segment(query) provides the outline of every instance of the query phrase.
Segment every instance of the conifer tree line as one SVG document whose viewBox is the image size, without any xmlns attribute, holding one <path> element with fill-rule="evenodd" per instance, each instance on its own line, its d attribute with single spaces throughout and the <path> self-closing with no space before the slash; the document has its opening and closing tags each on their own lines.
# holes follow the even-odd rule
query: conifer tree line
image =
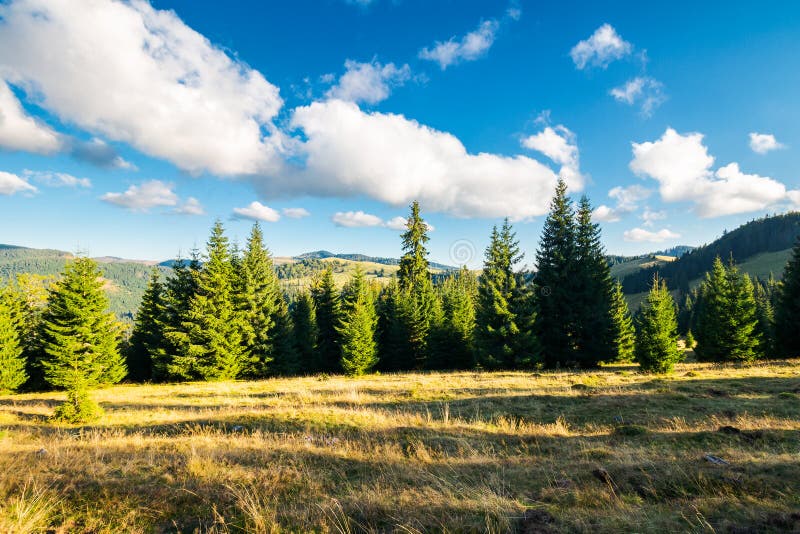
<svg viewBox="0 0 800 534">
<path fill-rule="evenodd" d="M 358 268 L 346 281 L 329 268 L 315 275 L 310 286 L 290 300 L 282 290 L 260 225 L 255 223 L 243 249 L 231 244 L 220 221 L 214 224 L 204 250 L 175 261 L 172 274 L 163 280 L 154 269 L 129 338 L 108 310 L 101 270 L 90 258 L 78 258 L 69 264 L 59 280 L 45 289 L 23 278 L 0 289 L 0 390 L 58 388 L 68 391 L 68 401 L 58 412 L 63 419 L 100 413 L 87 394 L 93 387 L 117 382 L 250 379 L 280 375 L 343 373 L 353 376 L 379 371 L 482 369 L 591 368 L 606 362 L 638 362 L 645 372 L 668 372 L 686 353 L 677 345 L 680 331 L 699 360 L 749 362 L 762 357 L 800 357 L 800 342 L 794 332 L 800 312 L 800 241 L 780 282 L 752 280 L 730 261 L 717 258 L 712 269 L 678 309 L 663 279 L 655 278 L 641 309 L 631 315 L 620 282 L 613 280 L 598 226 L 591 220 L 592 208 L 586 196 L 574 204 L 563 181 L 559 181 L 544 224 L 533 272 L 519 269 L 523 255 L 510 220 L 492 228 L 480 276 L 466 268 L 433 277 L 428 258 L 429 228 L 414 201 L 401 240 L 403 253 L 397 274 L 381 285 Z"/>
</svg>

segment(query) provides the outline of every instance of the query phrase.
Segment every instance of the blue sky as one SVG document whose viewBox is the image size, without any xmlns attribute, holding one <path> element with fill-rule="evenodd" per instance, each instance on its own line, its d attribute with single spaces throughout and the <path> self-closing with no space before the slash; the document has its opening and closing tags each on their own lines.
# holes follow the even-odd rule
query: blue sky
<svg viewBox="0 0 800 534">
<path fill-rule="evenodd" d="M 635 254 L 681 244 L 700 245 L 752 218 L 800 207 L 797 151 L 800 147 L 800 5 L 795 2 L 672 2 L 661 7 L 638 2 L 516 2 L 409 0 L 326 0 L 218 3 L 182 0 L 126 3 L 96 0 L 76 9 L 74 0 L 23 0 L 0 3 L 0 242 L 136 258 L 163 259 L 204 243 L 213 220 L 223 218 L 232 236 L 243 242 L 254 218 L 262 220 L 270 249 L 279 256 L 320 249 L 398 257 L 400 225 L 410 200 L 418 198 L 431 225 L 431 258 L 440 262 L 479 264 L 492 225 L 511 216 L 530 265 L 556 177 L 565 177 L 574 195 L 589 194 L 609 253 Z"/>
</svg>

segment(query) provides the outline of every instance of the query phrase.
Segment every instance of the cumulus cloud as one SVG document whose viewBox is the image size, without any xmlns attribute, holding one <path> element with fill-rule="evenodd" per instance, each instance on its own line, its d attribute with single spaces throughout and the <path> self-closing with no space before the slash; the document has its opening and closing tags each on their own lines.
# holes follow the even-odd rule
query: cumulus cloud
<svg viewBox="0 0 800 534">
<path fill-rule="evenodd" d="M 24 175 L 28 178 L 32 179 L 38 182 L 51 187 L 73 187 L 89 188 L 93 185 L 88 178 L 79 178 L 66 173 L 43 171 L 37 171 L 25 170 Z"/>
<path fill-rule="evenodd" d="M 570 55 L 577 68 L 581 70 L 589 66 L 605 68 L 613 61 L 620 59 L 630 54 L 633 47 L 621 37 L 611 25 L 606 23 L 599 27 L 588 39 L 580 41 L 571 49 Z"/>
<path fill-rule="evenodd" d="M 271 121 L 283 106 L 278 89 L 258 73 L 211 44 L 205 37 L 185 25 L 174 12 L 156 10 L 146 1 L 116 2 L 109 0 L 17 0 L 0 6 L 0 63 L 5 81 L 23 89 L 28 97 L 63 120 L 112 140 L 124 142 L 151 156 L 164 159 L 191 173 L 207 171 L 223 176 L 274 171 L 281 161 L 274 156 L 283 149 L 284 138 Z M 28 144 L 42 151 L 53 150 L 53 135 L 28 120 Z"/>
<path fill-rule="evenodd" d="M 205 211 L 199 200 L 193 197 L 188 197 L 184 203 L 176 207 L 173 211 L 173 213 L 184 215 L 204 215 Z"/>
<path fill-rule="evenodd" d="M 281 211 L 283 215 L 289 218 L 297 219 L 306 217 L 310 216 L 310 212 L 304 208 L 298 207 L 294 208 L 285 208 Z"/>
<path fill-rule="evenodd" d="M 397 206 L 405 206 L 417 198 L 428 211 L 445 212 L 458 217 L 490 217 L 505 216 L 522 219 L 545 214 L 558 176 L 552 169 L 534 159 L 523 156 L 509 157 L 484 153 L 470 154 L 459 140 L 451 134 L 433 129 L 396 114 L 363 111 L 355 104 L 338 100 L 331 100 L 297 108 L 291 120 L 292 126 L 302 130 L 306 140 L 302 147 L 302 164 L 289 173 L 253 181 L 264 196 L 299 194 L 325 196 L 351 196 L 362 195 Z M 583 183 L 579 176 L 570 185 L 579 190 Z"/>
<path fill-rule="evenodd" d="M 713 217 L 761 210 L 790 198 L 784 185 L 771 178 L 741 172 L 737 163 L 732 163 L 713 171 L 714 160 L 703 143 L 703 135 L 699 133 L 680 134 L 669 127 L 660 139 L 654 142 L 632 143 L 633 159 L 630 163 L 631 170 L 638 175 L 651 177 L 660 183 L 659 191 L 663 200 L 668 202 L 689 201 L 695 203 L 695 211 L 702 217 Z"/>
<path fill-rule="evenodd" d="M 0 80 L 0 149 L 32 152 L 42 154 L 51 154 L 61 149 L 61 137 L 48 126 L 28 115 L 23 108 L 20 102 L 6 83 Z M 2 28 L 2 22 L 0 18 L 0 28 Z"/>
<path fill-rule="evenodd" d="M 629 80 L 620 87 L 614 88 L 610 91 L 610 95 L 614 97 L 617 101 L 633 106 L 638 106 L 642 115 L 648 117 L 652 115 L 653 111 L 661 105 L 666 99 L 664 92 L 662 83 L 650 77 L 644 76 L 639 76 Z"/>
<path fill-rule="evenodd" d="M 635 184 L 627 187 L 617 186 L 609 191 L 608 196 L 616 201 L 616 206 L 613 208 L 606 205 L 599 206 L 594 210 L 592 215 L 594 219 L 605 222 L 617 222 L 624 216 L 636 210 L 640 201 L 646 199 L 651 195 L 652 191 L 638 184 Z"/>
<path fill-rule="evenodd" d="M 749 133 L 749 147 L 755 152 L 762 155 L 774 150 L 785 148 L 785 145 L 777 141 L 774 135 L 770 134 L 762 134 L 754 132 Z"/>
<path fill-rule="evenodd" d="M 107 193 L 100 197 L 103 201 L 137 212 L 146 212 L 155 207 L 164 206 L 175 206 L 179 203 L 179 199 L 174 190 L 174 186 L 158 180 L 150 180 L 138 185 L 132 185 L 123 193 L 111 192 Z"/>
<path fill-rule="evenodd" d="M 99 138 L 94 138 L 87 142 L 74 139 L 69 140 L 66 144 L 70 154 L 77 159 L 100 167 L 109 168 L 117 168 L 131 170 L 136 170 L 135 166 L 118 155 L 115 149 Z"/>
<path fill-rule="evenodd" d="M 666 219 L 667 215 L 665 211 L 661 210 L 651 210 L 648 206 L 641 215 L 640 217 L 644 222 L 644 226 L 650 227 L 654 225 L 655 221 Z"/>
<path fill-rule="evenodd" d="M 337 212 L 332 216 L 332 220 L 336 226 L 349 228 L 382 226 L 383 222 L 381 218 L 375 215 L 370 214 L 360 210 L 358 211 Z"/>
<path fill-rule="evenodd" d="M 253 201 L 247 207 L 238 207 L 233 209 L 234 218 L 270 222 L 276 222 L 280 219 L 280 215 L 278 211 L 257 201 Z"/>
<path fill-rule="evenodd" d="M 436 62 L 443 70 L 452 65 L 465 61 L 472 61 L 484 56 L 493 44 L 500 25 L 499 21 L 493 19 L 482 22 L 477 29 L 467 34 L 460 39 L 453 37 L 444 42 L 437 41 L 432 48 L 423 48 L 419 53 L 419 58 Z"/>
<path fill-rule="evenodd" d="M 12 195 L 18 193 L 35 193 L 38 189 L 27 181 L 27 180 L 11 173 L 0 171 L 0 195 Z"/>
<path fill-rule="evenodd" d="M 679 238 L 680 235 L 665 228 L 655 232 L 639 228 L 635 228 L 624 232 L 623 239 L 630 242 L 647 242 L 658 243 Z"/>
<path fill-rule="evenodd" d="M 397 68 L 393 63 L 383 65 L 375 61 L 368 63 L 361 63 L 348 59 L 345 63 L 346 72 L 340 78 L 337 84 L 329 89 L 326 95 L 330 98 L 336 98 L 348 101 L 375 104 L 388 98 L 393 87 L 403 85 L 411 76 L 410 68 L 407 64 Z"/>
<path fill-rule="evenodd" d="M 390 229 L 394 230 L 401 231 L 406 229 L 407 221 L 406 217 L 397 216 L 385 222 L 385 226 Z"/>
<path fill-rule="evenodd" d="M 579 154 L 575 134 L 563 125 L 553 127 L 547 126 L 543 131 L 523 139 L 522 146 L 540 152 L 557 164 L 561 166 L 560 176 L 571 185 L 580 180 L 579 161 Z"/>
</svg>

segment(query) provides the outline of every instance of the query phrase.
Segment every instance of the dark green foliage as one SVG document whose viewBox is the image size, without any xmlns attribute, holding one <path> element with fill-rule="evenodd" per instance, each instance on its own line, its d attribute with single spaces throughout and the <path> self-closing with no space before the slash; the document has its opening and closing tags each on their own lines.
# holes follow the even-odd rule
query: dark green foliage
<svg viewBox="0 0 800 534">
<path fill-rule="evenodd" d="M 577 309 L 575 300 L 576 290 L 576 237 L 577 231 L 572 203 L 568 197 L 566 184 L 563 180 L 559 180 L 542 233 L 539 248 L 536 256 L 537 272 L 534 281 L 535 294 L 538 304 L 535 325 L 545 366 L 570 365 L 576 364 L 576 327 Z"/>
<path fill-rule="evenodd" d="M 301 370 L 294 342 L 294 327 L 288 304 L 280 290 L 273 305 L 273 326 L 269 333 L 271 341 L 271 352 L 273 359 L 273 374 L 290 375 L 298 374 Z"/>
<path fill-rule="evenodd" d="M 260 226 L 257 222 L 252 229 L 243 257 L 234 263 L 236 278 L 234 298 L 242 328 L 243 359 L 246 363 L 242 370 L 242 376 L 250 378 L 264 377 L 268 374 L 270 362 L 275 358 L 275 341 L 273 337 L 277 315 L 283 311 L 278 308 L 283 299 L 269 252 L 264 245 L 263 236 Z"/>
<path fill-rule="evenodd" d="M 667 373 L 672 371 L 674 364 L 682 359 L 683 354 L 677 345 L 678 337 L 675 304 L 664 282 L 655 277 L 650 291 L 636 319 L 636 332 L 635 359 L 643 371 L 655 373 Z"/>
<path fill-rule="evenodd" d="M 53 386 L 66 389 L 73 400 L 85 398 L 88 390 L 100 384 L 112 384 L 120 381 L 126 374 L 126 369 L 117 347 L 119 328 L 112 314 L 108 312 L 108 301 L 103 289 L 102 274 L 94 261 L 88 258 L 78 258 L 66 265 L 63 277 L 50 288 L 47 307 L 42 320 L 45 358 L 42 362 L 47 381 Z M 74 422 L 94 418 L 94 410 L 80 411 L 91 404 L 83 402 L 71 403 L 77 411 L 69 412 Z M 72 410 L 65 405 L 64 410 Z"/>
<path fill-rule="evenodd" d="M 760 356 L 761 339 L 758 329 L 757 308 L 749 276 L 741 274 L 732 262 L 726 268 L 720 258 L 716 258 L 711 272 L 707 273 L 702 289 L 702 305 L 697 317 L 697 327 L 695 333 L 697 344 L 695 351 L 697 358 L 702 361 L 739 361 L 750 362 Z"/>
<path fill-rule="evenodd" d="M 152 357 L 153 367 L 153 379 L 161 381 L 173 378 L 181 378 L 181 375 L 172 374 L 170 366 L 179 353 L 183 344 L 188 339 L 184 326 L 184 322 L 188 316 L 189 307 L 197 290 L 197 281 L 200 269 L 199 253 L 193 250 L 192 259 L 188 263 L 179 257 L 174 263 L 172 275 L 167 280 L 165 286 L 163 325 L 164 339 L 164 348 Z"/>
<path fill-rule="evenodd" d="M 139 309 L 137 313 L 126 356 L 129 379 L 136 381 L 145 381 L 153 379 L 153 363 L 165 350 L 164 326 L 163 322 L 165 314 L 164 289 L 159 277 L 159 270 L 153 269 Z"/>
<path fill-rule="evenodd" d="M 522 365 L 530 364 L 535 357 L 535 346 L 533 335 L 527 324 L 523 324 L 528 317 L 532 317 L 532 310 L 522 314 L 523 301 L 530 299 L 518 287 L 519 279 L 514 272 L 514 267 L 522 258 L 515 235 L 507 218 L 501 229 L 493 228 L 490 243 L 485 253 L 484 269 L 478 283 L 475 341 L 478 362 L 485 368 L 512 368 Z"/>
<path fill-rule="evenodd" d="M 337 329 L 340 336 L 341 358 L 341 368 L 347 376 L 357 376 L 365 374 L 371 371 L 378 361 L 377 352 L 376 336 L 377 317 L 372 293 L 366 282 L 363 271 L 358 268 L 343 291 L 343 302 L 341 316 L 341 322 Z"/>
<path fill-rule="evenodd" d="M 340 298 L 330 269 L 326 269 L 319 277 L 314 280 L 311 290 L 311 294 L 316 312 L 318 335 L 318 341 L 316 355 L 313 367 L 317 372 L 337 372 L 340 368 L 339 361 L 341 356 L 340 349 L 340 340 L 337 328 L 340 322 Z"/>
<path fill-rule="evenodd" d="M 688 330 L 685 337 L 685 345 L 687 349 L 694 349 L 695 345 L 696 345 L 696 341 L 693 334 L 691 330 Z"/>
<path fill-rule="evenodd" d="M 475 365 L 474 346 L 474 333 L 476 321 L 476 303 L 478 287 L 477 277 L 465 265 L 460 271 L 447 277 L 441 287 L 442 315 L 442 322 L 439 328 L 436 343 L 437 364 L 436 369 L 470 369 Z"/>
<path fill-rule="evenodd" d="M 753 292 L 756 304 L 756 308 L 757 326 L 756 330 L 761 342 L 757 350 L 759 354 L 765 357 L 773 357 L 776 353 L 775 313 L 773 303 L 774 294 L 778 286 L 774 279 L 770 277 L 769 281 L 763 282 L 759 280 L 754 280 L 753 287 Z"/>
<path fill-rule="evenodd" d="M 408 326 L 404 320 L 408 304 L 407 293 L 401 290 L 395 278 L 387 286 L 383 288 L 379 295 L 377 306 L 379 320 L 378 325 L 378 334 L 379 352 L 381 356 L 379 363 L 379 368 L 384 371 L 397 371 L 409 368 L 406 350 L 408 337 Z"/>
<path fill-rule="evenodd" d="M 246 366 L 245 353 L 242 344 L 242 330 L 241 317 L 236 310 L 233 292 L 233 267 L 228 243 L 221 221 L 216 221 L 207 245 L 207 260 L 197 276 L 197 290 L 191 300 L 187 314 L 181 323 L 182 332 L 167 332 L 167 337 L 179 348 L 167 366 L 169 374 L 188 379 L 221 380 L 237 378 Z"/>
<path fill-rule="evenodd" d="M 298 372 L 302 374 L 311 373 L 314 369 L 314 361 L 318 340 L 318 332 L 316 315 L 316 311 L 313 300 L 309 292 L 302 292 L 298 296 L 291 310 L 294 329 L 295 349 L 297 356 L 298 368 Z"/>
<path fill-rule="evenodd" d="M 614 320 L 612 303 L 614 291 L 614 284 L 601 242 L 600 227 L 591 220 L 592 209 L 587 197 L 583 196 L 579 203 L 577 214 L 575 277 L 573 281 L 574 292 L 571 304 L 575 309 L 575 359 L 580 367 L 597 367 L 600 362 L 615 360 L 619 355 L 617 340 L 618 329 Z"/>
<path fill-rule="evenodd" d="M 615 282 L 612 297 L 612 312 L 615 340 L 615 361 L 624 362 L 628 362 L 633 361 L 634 356 L 635 338 L 635 330 L 629 309 L 623 293 L 621 283 Z"/>
<path fill-rule="evenodd" d="M 439 311 L 436 293 L 434 289 L 429 270 L 428 255 L 426 244 L 429 240 L 427 233 L 428 227 L 421 216 L 418 202 L 414 201 L 410 207 L 411 211 L 406 224 L 407 229 L 402 235 L 402 248 L 404 253 L 400 261 L 398 276 L 398 302 L 403 304 L 397 307 L 399 320 L 404 322 L 404 326 L 407 333 L 405 350 L 407 362 L 401 367 L 405 369 L 425 367 L 429 353 L 428 349 L 429 333 Z"/>
<path fill-rule="evenodd" d="M 792 256 L 785 266 L 782 283 L 775 311 L 776 354 L 781 357 L 800 357 L 800 335 L 797 331 L 800 327 L 800 240 L 798 240 L 793 250 Z"/>
<path fill-rule="evenodd" d="M 17 389 L 27 381 L 26 364 L 20 339 L 19 322 L 14 313 L 16 301 L 9 287 L 0 287 L 0 391 L 13 391 Z"/>
</svg>

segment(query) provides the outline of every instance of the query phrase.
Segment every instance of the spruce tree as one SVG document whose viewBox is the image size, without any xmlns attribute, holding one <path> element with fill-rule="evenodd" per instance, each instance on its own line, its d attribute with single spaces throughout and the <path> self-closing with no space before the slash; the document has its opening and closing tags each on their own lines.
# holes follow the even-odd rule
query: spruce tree
<svg viewBox="0 0 800 534">
<path fill-rule="evenodd" d="M 270 255 L 264 244 L 262 230 L 257 222 L 252 228 L 245 251 L 236 271 L 237 279 L 235 300 L 241 317 L 243 351 L 247 363 L 242 370 L 242 376 L 256 378 L 266 376 L 270 362 L 274 359 L 274 341 L 271 334 L 275 324 L 275 307 L 280 291 Z"/>
<path fill-rule="evenodd" d="M 99 406 L 88 398 L 88 390 L 100 384 L 112 384 L 118 382 L 126 376 L 125 364 L 118 350 L 118 339 L 120 328 L 113 315 L 108 311 L 108 300 L 103 288 L 102 274 L 93 260 L 81 256 L 66 265 L 62 278 L 50 288 L 47 307 L 43 317 L 43 340 L 46 359 L 42 361 L 47 381 L 53 386 L 66 389 L 68 397 L 66 403 L 57 408 L 55 415 L 57 419 L 73 423 L 89 421 L 99 416 L 102 412 Z"/>
<path fill-rule="evenodd" d="M 694 333 L 697 341 L 695 352 L 699 360 L 708 361 L 739 361 L 750 362 L 760 356 L 761 338 L 758 331 L 757 306 L 749 276 L 740 274 L 732 261 L 726 268 L 717 256 L 711 271 L 707 275 L 702 290 L 703 304 L 697 319 L 697 329 Z"/>
<path fill-rule="evenodd" d="M 50 386 L 45 379 L 42 363 L 46 356 L 43 348 L 42 333 L 42 317 L 47 305 L 48 288 L 54 281 L 54 277 L 28 273 L 17 274 L 13 285 L 8 285 L 8 296 L 19 337 L 19 341 L 23 351 L 23 357 L 26 362 L 26 372 L 29 378 L 23 388 L 34 390 L 45 390 Z"/>
<path fill-rule="evenodd" d="M 536 260 L 537 271 L 534 280 L 535 297 L 537 302 L 537 311 L 535 323 L 536 332 L 541 348 L 543 360 L 546 367 L 555 367 L 559 365 L 572 365 L 576 363 L 576 304 L 574 300 L 576 295 L 576 228 L 572 203 L 567 194 L 567 187 L 563 179 L 559 179 L 550 207 L 550 211 L 545 221 Z"/>
<path fill-rule="evenodd" d="M 341 368 L 347 376 L 358 376 L 369 373 L 378 361 L 377 354 L 376 334 L 377 318 L 372 294 L 368 286 L 362 269 L 358 266 L 350 281 L 345 288 L 343 292 L 344 297 L 340 325 L 336 328 L 340 336 L 341 358 Z"/>
<path fill-rule="evenodd" d="M 407 352 L 409 335 L 407 323 L 404 318 L 411 312 L 406 310 L 410 306 L 408 302 L 407 293 L 401 290 L 395 277 L 380 293 L 377 306 L 379 319 L 378 324 L 378 338 L 380 358 L 379 369 L 383 371 L 398 371 L 410 368 Z"/>
<path fill-rule="evenodd" d="M 293 328 L 299 373 L 307 374 L 315 371 L 314 364 L 318 341 L 318 332 L 315 305 L 309 292 L 305 291 L 299 294 L 292 308 Z"/>
<path fill-rule="evenodd" d="M 197 282 L 201 267 L 199 253 L 195 249 L 189 262 L 179 257 L 173 263 L 171 276 L 166 280 L 165 287 L 163 320 L 164 346 L 158 353 L 153 355 L 153 380 L 162 381 L 169 379 L 181 379 L 185 378 L 182 374 L 174 373 L 175 369 L 172 364 L 184 345 L 188 343 L 188 337 L 184 325 L 188 318 L 190 305 L 198 289 Z"/>
<path fill-rule="evenodd" d="M 158 268 L 153 268 L 142 301 L 137 312 L 126 356 L 128 371 L 128 377 L 132 380 L 141 382 L 153 379 L 153 364 L 165 350 L 164 325 L 165 308 L 164 301 L 164 289 L 161 282 Z"/>
<path fill-rule="evenodd" d="M 794 248 L 791 256 L 784 269 L 781 288 L 778 292 L 777 303 L 775 310 L 776 355 L 787 358 L 800 357 L 800 336 L 797 331 L 800 324 L 800 237 Z"/>
<path fill-rule="evenodd" d="M 404 322 L 407 333 L 407 362 L 402 368 L 425 368 L 428 355 L 429 333 L 437 311 L 438 302 L 429 271 L 428 252 L 425 245 L 429 241 L 427 225 L 420 215 L 419 203 L 415 200 L 410 207 L 411 212 L 407 220 L 406 230 L 402 235 L 402 248 L 404 252 L 399 264 L 398 279 L 399 292 L 402 294 L 401 299 L 405 301 L 401 307 L 400 320 Z"/>
<path fill-rule="evenodd" d="M 643 371 L 654 373 L 667 373 L 672 371 L 674 364 L 682 359 L 683 354 L 677 345 L 678 338 L 675 305 L 664 281 L 655 277 L 650 291 L 637 317 L 636 330 L 635 359 Z"/>
<path fill-rule="evenodd" d="M 478 291 L 478 281 L 475 275 L 464 265 L 457 273 L 449 276 L 442 285 L 442 303 L 444 319 L 443 330 L 443 342 L 439 347 L 440 359 L 440 368 L 447 369 L 471 369 L 475 363 L 474 337 L 476 325 L 476 302 Z"/>
<path fill-rule="evenodd" d="M 316 312 L 318 335 L 318 343 L 315 360 L 313 366 L 315 371 L 328 373 L 340 370 L 339 360 L 341 356 L 340 347 L 340 337 L 337 330 L 340 320 L 340 301 L 339 294 L 334 281 L 332 269 L 329 265 L 313 283 L 311 293 Z"/>
<path fill-rule="evenodd" d="M 224 380 L 238 377 L 246 365 L 244 350 L 242 346 L 242 327 L 240 316 L 236 310 L 233 293 L 233 270 L 228 242 L 222 223 L 218 220 L 213 227 L 207 246 L 207 260 L 197 276 L 197 291 L 191 300 L 186 317 L 181 326 L 185 334 L 174 339 L 178 342 L 178 352 L 168 366 L 169 373 L 189 379 Z"/>
<path fill-rule="evenodd" d="M 761 342 L 757 352 L 765 357 L 772 357 L 775 353 L 775 319 L 774 308 L 769 291 L 769 282 L 763 283 L 757 279 L 754 284 L 754 295 L 756 303 L 756 315 L 758 322 L 756 331 L 760 337 Z"/>
<path fill-rule="evenodd" d="M 517 314 L 523 310 L 518 301 L 522 298 L 517 284 L 519 280 L 514 271 L 514 267 L 522 258 L 515 235 L 507 218 L 500 231 L 494 226 L 490 242 L 485 253 L 484 269 L 479 281 L 476 320 L 476 343 L 478 362 L 486 368 L 513 368 L 520 364 L 525 357 L 531 358 L 530 350 L 526 351 L 525 347 L 531 348 L 530 338 L 534 335 L 526 328 L 519 328 L 526 314 Z"/>
<path fill-rule="evenodd" d="M 580 200 L 576 216 L 577 221 L 576 236 L 576 270 L 573 280 L 575 291 L 572 301 L 575 318 L 575 342 L 576 348 L 575 359 L 581 367 L 596 367 L 601 361 L 611 361 L 618 357 L 617 334 L 612 305 L 614 285 L 610 272 L 610 268 L 601 243 L 600 226 L 591 220 L 592 209 L 587 197 L 583 196 Z"/>
<path fill-rule="evenodd" d="M 15 391 L 26 382 L 28 376 L 26 372 L 26 363 L 20 341 L 19 322 L 14 316 L 14 297 L 9 287 L 1 287 L 0 292 L 0 392 L 7 391 Z"/>
<path fill-rule="evenodd" d="M 635 331 L 631 315 L 625 298 L 623 292 L 621 283 L 618 280 L 614 285 L 614 291 L 612 295 L 612 309 L 613 325 L 615 338 L 614 342 L 615 350 L 615 361 L 624 362 L 630 362 L 634 359 Z"/>
</svg>

